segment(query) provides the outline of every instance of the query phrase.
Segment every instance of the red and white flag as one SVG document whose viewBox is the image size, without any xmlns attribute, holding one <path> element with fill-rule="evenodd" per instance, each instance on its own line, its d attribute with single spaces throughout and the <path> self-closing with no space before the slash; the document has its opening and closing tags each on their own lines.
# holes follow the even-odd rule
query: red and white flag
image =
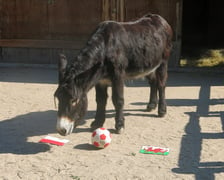
<svg viewBox="0 0 224 180">
<path fill-rule="evenodd" d="M 55 144 L 53 145 L 63 146 L 64 144 L 69 142 L 69 140 L 56 138 L 57 137 L 47 136 L 46 137 L 40 140 L 39 142 L 46 143 Z"/>
</svg>

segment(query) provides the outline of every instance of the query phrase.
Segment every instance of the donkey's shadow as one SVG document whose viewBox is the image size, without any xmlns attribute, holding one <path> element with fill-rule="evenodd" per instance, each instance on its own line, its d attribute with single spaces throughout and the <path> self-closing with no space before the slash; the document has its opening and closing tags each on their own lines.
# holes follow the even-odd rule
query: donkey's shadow
<svg viewBox="0 0 224 180">
<path fill-rule="evenodd" d="M 56 112 L 54 111 L 46 111 L 42 112 L 32 112 L 24 115 L 20 115 L 15 117 L 11 119 L 4 120 L 0 122 L 0 153 L 26 154 L 34 154 L 48 151 L 51 147 L 47 144 L 40 143 L 36 142 L 28 142 L 28 137 L 37 136 L 47 135 L 47 134 L 56 132 L 55 127 Z"/>
<path fill-rule="evenodd" d="M 56 122 L 57 112 L 52 110 L 47 111 L 39 112 L 33 112 L 26 114 L 17 116 L 13 118 L 0 121 L 0 154 L 4 153 L 21 154 L 21 155 L 28 154 L 36 154 L 41 152 L 45 152 L 50 151 L 51 145 L 37 142 L 30 142 L 29 137 L 36 136 L 40 136 L 45 136 L 51 133 L 56 133 Z M 95 112 L 89 111 L 86 116 L 85 121 L 84 119 L 83 125 L 87 119 L 93 119 Z M 82 132 L 78 129 L 74 132 L 76 133 Z M 85 130 L 89 132 L 89 129 Z"/>
<path fill-rule="evenodd" d="M 27 138 L 34 136 L 44 136 L 51 133 L 56 133 L 56 120 L 57 112 L 52 110 L 47 111 L 39 112 L 33 112 L 26 114 L 17 116 L 13 118 L 0 121 L 0 153 L 25 154 L 37 154 L 37 153 L 49 151 L 51 147 L 50 145 L 37 142 L 29 142 Z M 124 116 L 146 116 L 143 112 L 142 114 L 140 109 L 134 109 L 130 110 L 124 110 Z M 86 123 L 87 120 L 94 120 L 95 111 L 88 111 L 81 125 Z M 106 118 L 111 118 L 115 117 L 115 110 L 107 110 Z M 79 133 L 84 130 L 76 127 L 75 133 Z M 89 127 L 83 131 L 91 131 Z M 149 114 L 147 116 L 154 116 Z"/>
</svg>

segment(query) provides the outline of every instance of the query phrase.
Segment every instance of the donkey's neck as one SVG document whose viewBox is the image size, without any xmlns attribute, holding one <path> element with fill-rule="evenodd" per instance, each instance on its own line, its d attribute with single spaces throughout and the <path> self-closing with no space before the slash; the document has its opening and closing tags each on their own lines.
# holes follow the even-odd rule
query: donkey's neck
<svg viewBox="0 0 224 180">
<path fill-rule="evenodd" d="M 103 78 L 104 74 L 103 68 L 101 63 L 98 63 L 91 68 L 75 77 L 74 82 L 81 90 L 87 93 L 87 92 L 99 82 L 99 80 Z"/>
<path fill-rule="evenodd" d="M 89 40 L 86 44 L 86 46 L 80 51 L 78 55 L 75 59 L 71 67 L 72 69 L 72 73 L 76 76 L 77 76 L 90 70 L 96 65 L 100 63 L 103 63 L 105 54 L 105 45 L 103 37 L 99 33 L 95 33 Z"/>
<path fill-rule="evenodd" d="M 74 83 L 83 91 L 88 92 L 99 80 L 103 75 L 103 70 L 105 55 L 105 44 L 101 29 L 97 29 L 95 33 L 91 36 L 86 45 L 80 52 L 76 58 L 71 66 L 70 71 L 73 76 Z"/>
</svg>

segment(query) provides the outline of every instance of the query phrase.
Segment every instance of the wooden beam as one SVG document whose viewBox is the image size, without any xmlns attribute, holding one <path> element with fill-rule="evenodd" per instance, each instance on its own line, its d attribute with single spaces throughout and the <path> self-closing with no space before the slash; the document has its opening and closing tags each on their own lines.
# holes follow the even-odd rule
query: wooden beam
<svg viewBox="0 0 224 180">
<path fill-rule="evenodd" d="M 110 19 L 109 15 L 110 17 L 109 8 L 109 0 L 103 0 L 102 3 L 103 4 L 102 7 L 102 21 L 105 21 Z"/>
<path fill-rule="evenodd" d="M 75 41 L 77 40 L 72 41 L 56 40 L 42 40 L 24 39 L 0 39 L 0 47 L 7 47 L 32 48 L 42 48 L 65 49 L 81 49 L 84 45 L 86 41 L 82 40 Z"/>
<path fill-rule="evenodd" d="M 125 19 L 125 4 L 124 0 L 120 0 L 119 9 L 120 7 L 119 12 L 120 16 L 119 21 L 122 21 L 122 23 Z"/>
</svg>

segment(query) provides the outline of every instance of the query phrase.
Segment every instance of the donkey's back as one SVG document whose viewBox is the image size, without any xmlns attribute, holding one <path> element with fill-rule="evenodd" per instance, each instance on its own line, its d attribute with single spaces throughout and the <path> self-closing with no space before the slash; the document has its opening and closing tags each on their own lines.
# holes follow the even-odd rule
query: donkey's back
<svg viewBox="0 0 224 180">
<path fill-rule="evenodd" d="M 153 72 L 163 63 L 167 64 L 168 58 L 169 58 L 172 45 L 172 31 L 169 25 L 160 15 L 150 14 L 138 20 L 133 22 L 127 22 L 125 23 L 121 22 L 107 21 L 100 24 L 99 29 L 102 29 L 104 37 L 106 50 L 105 54 L 106 56 L 106 60 L 109 61 L 113 68 L 119 67 L 121 70 L 125 71 L 125 78 L 138 78 L 142 76 L 146 76 Z"/>
</svg>

